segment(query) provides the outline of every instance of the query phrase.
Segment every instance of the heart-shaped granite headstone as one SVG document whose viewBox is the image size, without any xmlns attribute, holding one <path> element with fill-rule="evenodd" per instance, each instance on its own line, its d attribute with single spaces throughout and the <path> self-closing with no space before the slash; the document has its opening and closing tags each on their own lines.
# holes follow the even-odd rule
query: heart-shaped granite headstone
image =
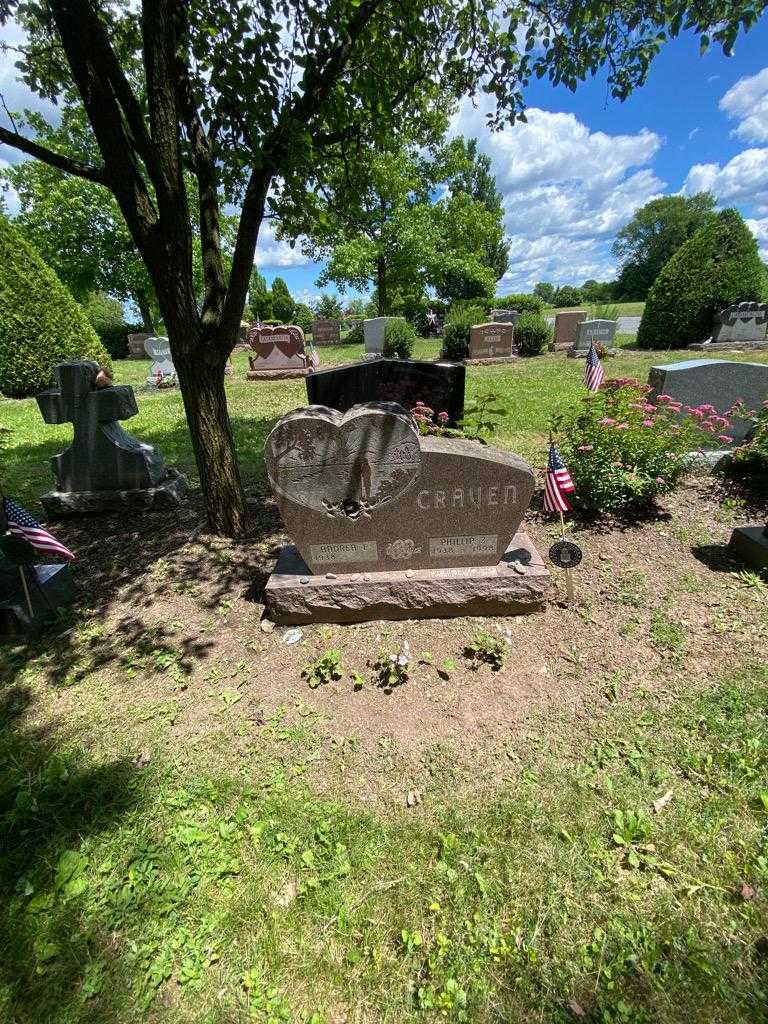
<svg viewBox="0 0 768 1024">
<path fill-rule="evenodd" d="M 377 507 L 392 503 L 412 487 L 420 473 L 419 435 L 413 420 L 403 408 L 392 403 L 367 403 L 354 407 L 344 414 L 323 406 L 310 406 L 286 415 L 274 428 L 266 442 L 266 461 L 269 480 L 277 495 L 313 511 L 353 520 L 371 515 Z"/>
<path fill-rule="evenodd" d="M 251 348 L 260 356 L 264 358 L 268 357 L 276 347 L 287 358 L 304 351 L 304 334 L 300 327 L 293 325 L 254 325 L 248 330 L 247 341 Z"/>
</svg>

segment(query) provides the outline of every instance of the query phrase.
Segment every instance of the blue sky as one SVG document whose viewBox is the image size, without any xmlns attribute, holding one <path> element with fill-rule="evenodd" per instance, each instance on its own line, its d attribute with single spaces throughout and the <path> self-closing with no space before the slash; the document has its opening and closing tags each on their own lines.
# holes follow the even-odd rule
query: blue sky
<svg viewBox="0 0 768 1024">
<path fill-rule="evenodd" d="M 583 84 L 575 93 L 537 80 L 526 92 L 530 122 L 492 135 L 486 130 L 482 108 L 463 103 L 452 130 L 478 137 L 482 149 L 490 155 L 505 204 L 505 228 L 511 241 L 510 269 L 496 290 L 500 293 L 530 289 L 536 281 L 580 283 L 587 278 L 608 279 L 616 274 L 609 248 L 617 230 L 631 217 L 633 210 L 657 195 L 712 189 L 721 206 L 735 205 L 747 217 L 768 261 L 768 18 L 764 17 L 752 31 L 741 37 L 731 59 L 716 47 L 700 57 L 697 39 L 686 35 L 666 45 L 652 66 L 647 84 L 622 104 L 609 96 L 603 76 Z M 280 273 L 293 292 L 308 300 L 317 295 L 318 264 L 305 263 L 299 250 L 275 243 L 267 232 L 256 258 L 268 281 Z"/>
<path fill-rule="evenodd" d="M 489 154 L 504 199 L 506 231 L 510 241 L 510 269 L 497 287 L 497 294 L 530 290 L 537 281 L 578 284 L 588 278 L 611 279 L 617 271 L 609 249 L 618 229 L 630 219 L 634 210 L 655 196 L 711 189 L 722 206 L 735 205 L 746 217 L 759 242 L 764 259 L 768 260 L 768 17 L 764 17 L 753 30 L 739 39 L 734 56 L 727 59 L 717 47 L 700 57 L 698 41 L 688 34 L 666 45 L 651 68 L 648 83 L 622 104 L 608 95 L 603 75 L 584 84 L 574 93 L 537 80 L 526 91 L 529 121 L 494 134 L 487 131 L 482 103 L 462 102 L 450 131 L 478 138 L 481 149 Z M 322 267 L 307 261 L 299 249 L 275 241 L 271 225 L 264 224 L 256 261 L 268 281 L 282 275 L 295 297 L 312 302 L 320 293 L 315 281 Z M 30 96 L 16 82 L 11 60 L 6 55 L 0 68 L 0 88 L 12 110 L 29 104 Z M 18 153 L 0 145 L 0 163 L 22 159 Z M 45 109 L 39 98 L 31 105 Z"/>
</svg>

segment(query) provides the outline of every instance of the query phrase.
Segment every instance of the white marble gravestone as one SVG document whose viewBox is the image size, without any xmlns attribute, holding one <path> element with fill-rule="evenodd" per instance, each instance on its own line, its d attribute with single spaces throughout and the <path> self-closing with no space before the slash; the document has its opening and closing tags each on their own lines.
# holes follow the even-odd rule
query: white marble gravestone
<svg viewBox="0 0 768 1024">
<path fill-rule="evenodd" d="M 147 380 L 147 384 L 152 387 L 157 386 L 160 378 L 165 384 L 170 380 L 176 381 L 176 371 L 173 363 L 168 337 L 162 336 L 145 339 L 144 346 L 146 352 L 153 360 Z"/>
</svg>

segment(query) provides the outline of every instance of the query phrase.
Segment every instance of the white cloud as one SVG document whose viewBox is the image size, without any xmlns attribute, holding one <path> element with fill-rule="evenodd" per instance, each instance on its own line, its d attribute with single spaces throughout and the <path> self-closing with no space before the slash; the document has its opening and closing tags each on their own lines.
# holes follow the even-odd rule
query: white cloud
<svg viewBox="0 0 768 1024">
<path fill-rule="evenodd" d="M 768 204 L 768 148 L 750 148 L 738 154 L 722 166 L 716 163 L 698 164 L 691 167 L 682 188 L 682 192 L 689 195 L 704 190 L 712 191 L 720 204 L 732 202 L 748 204 Z"/>
<path fill-rule="evenodd" d="M 755 236 L 757 240 L 760 251 L 761 260 L 768 261 L 768 216 L 761 219 L 747 219 L 746 224 Z"/>
<path fill-rule="evenodd" d="M 288 242 L 282 241 L 276 239 L 273 225 L 268 221 L 264 221 L 260 231 L 254 262 L 259 268 L 288 267 L 306 266 L 312 262 L 302 253 L 300 240 L 293 249 Z"/>
<path fill-rule="evenodd" d="M 756 74 L 739 79 L 722 97 L 719 106 L 729 117 L 739 122 L 732 134 L 749 142 L 757 142 L 768 141 L 768 67 Z"/>
<path fill-rule="evenodd" d="M 645 129 L 634 134 L 612 135 L 592 131 L 573 114 L 533 108 L 527 111 L 528 121 L 489 134 L 483 111 L 464 101 L 452 125 L 451 133 L 478 138 L 478 147 L 490 156 L 497 184 L 504 197 L 505 225 L 510 241 L 510 269 L 497 287 L 502 291 L 529 289 L 539 280 L 579 283 L 590 277 L 605 279 L 616 272 L 609 250 L 610 241 L 638 207 L 663 192 L 665 186 L 647 165 L 662 146 L 660 135 Z"/>
<path fill-rule="evenodd" d="M 689 141 L 693 139 L 701 130 L 701 128 L 699 127 L 695 127 L 690 131 L 688 135 L 688 139 Z"/>
</svg>

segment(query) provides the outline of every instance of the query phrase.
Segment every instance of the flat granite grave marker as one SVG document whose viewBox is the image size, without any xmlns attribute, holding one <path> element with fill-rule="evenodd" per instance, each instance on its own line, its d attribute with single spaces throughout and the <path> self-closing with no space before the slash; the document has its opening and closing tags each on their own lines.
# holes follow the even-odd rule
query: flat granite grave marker
<svg viewBox="0 0 768 1024">
<path fill-rule="evenodd" d="M 47 513 L 52 516 L 113 510 L 142 510 L 177 506 L 186 490 L 186 478 L 175 470 L 167 468 L 161 455 L 155 448 L 132 437 L 118 423 L 137 414 L 138 410 L 133 390 L 130 386 L 95 387 L 99 364 L 89 361 L 71 361 L 58 364 L 54 370 L 58 388 L 43 392 L 36 397 L 45 422 L 50 424 L 73 423 L 74 435 L 71 446 L 50 460 L 58 488 L 42 496 L 41 501 Z"/>
<path fill-rule="evenodd" d="M 249 380 L 270 379 L 285 379 L 305 376 L 313 371 L 319 362 L 314 346 L 306 346 L 303 330 L 295 325 L 276 326 L 254 325 L 248 331 L 247 340 L 255 355 L 249 357 L 250 370 L 245 374 Z"/>
<path fill-rule="evenodd" d="M 578 325 L 587 319 L 587 312 L 583 310 L 575 310 L 556 313 L 554 319 L 553 349 L 572 347 L 576 344 Z"/>
<path fill-rule="evenodd" d="M 652 389 L 649 399 L 654 400 L 659 394 L 666 394 L 684 406 L 697 407 L 703 404 L 712 405 L 719 415 L 725 415 L 740 398 L 748 410 L 758 410 L 764 400 L 768 399 L 768 364 L 726 360 L 694 359 L 650 368 L 648 382 Z M 734 417 L 731 427 L 724 431 L 738 442 L 743 441 L 752 427 L 752 422 Z"/>
<path fill-rule="evenodd" d="M 267 470 L 286 528 L 297 546 L 283 549 L 264 593 L 269 616 L 276 622 L 335 622 L 459 615 L 516 614 L 542 609 L 549 574 L 527 535 L 518 531 L 534 490 L 534 471 L 518 456 L 470 440 L 420 437 L 413 418 L 399 404 L 374 402 L 356 406 L 344 414 L 318 405 L 284 415 L 267 438 L 265 453 Z"/>
<path fill-rule="evenodd" d="M 612 349 L 617 327 L 617 320 L 595 319 L 593 320 L 584 320 L 578 323 L 576 329 L 576 339 L 574 345 L 567 353 L 569 357 L 585 358 L 592 344 L 603 347 L 608 350 Z"/>
<path fill-rule="evenodd" d="M 169 338 L 162 336 L 155 336 L 145 340 L 144 345 L 145 351 L 153 360 L 147 379 L 147 384 L 152 387 L 166 385 L 171 381 L 176 382 L 176 371 L 172 359 Z"/>
<path fill-rule="evenodd" d="M 312 322 L 312 335 L 313 343 L 319 346 L 331 344 L 338 344 L 340 341 L 340 321 L 336 319 L 318 318 Z"/>
<path fill-rule="evenodd" d="M 517 350 L 514 341 L 514 329 L 511 323 L 488 323 L 471 326 L 467 363 L 501 362 L 508 361 L 517 357 Z"/>
<path fill-rule="evenodd" d="M 371 361 L 365 361 L 313 373 L 306 378 L 307 395 L 310 405 L 320 405 L 344 412 L 361 403 L 376 401 L 393 401 L 411 410 L 420 400 L 436 412 L 448 412 L 448 426 L 454 426 L 463 418 L 466 369 L 464 364 L 446 361 L 436 362 L 384 358 Z"/>
</svg>

